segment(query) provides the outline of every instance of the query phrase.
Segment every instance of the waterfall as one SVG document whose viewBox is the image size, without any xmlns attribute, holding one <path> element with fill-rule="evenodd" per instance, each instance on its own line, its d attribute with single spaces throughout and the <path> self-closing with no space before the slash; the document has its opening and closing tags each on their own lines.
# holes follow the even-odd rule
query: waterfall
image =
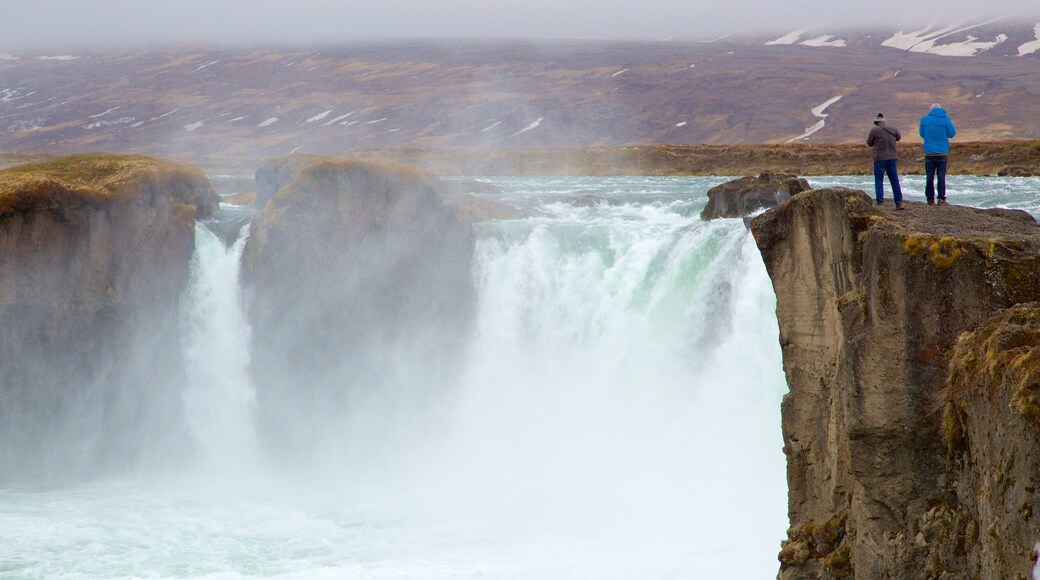
<svg viewBox="0 0 1040 580">
<path fill-rule="evenodd" d="M 203 223 L 196 224 L 196 251 L 190 264 L 191 279 L 185 302 L 183 343 L 189 383 L 183 393 L 186 421 L 197 451 L 204 465 L 231 472 L 255 460 L 257 449 L 253 417 L 256 403 L 256 393 L 248 377 L 250 329 L 244 314 L 238 275 L 241 255 L 248 235 L 248 225 L 236 242 L 228 249 Z"/>
</svg>

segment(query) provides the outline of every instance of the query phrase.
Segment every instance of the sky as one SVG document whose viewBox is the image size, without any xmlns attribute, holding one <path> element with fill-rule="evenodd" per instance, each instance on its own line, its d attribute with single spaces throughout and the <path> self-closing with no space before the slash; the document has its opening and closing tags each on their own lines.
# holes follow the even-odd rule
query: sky
<svg viewBox="0 0 1040 580">
<path fill-rule="evenodd" d="M 968 18 L 996 18 L 1009 15 L 1040 15 L 1039 0 L 944 0 L 938 3 L 919 0 L 873 0 L 869 2 L 842 0 L 719 0 L 0 0 L 0 52 L 46 49 L 197 44 L 248 45 L 306 44 L 375 39 L 447 37 L 492 38 L 496 37 L 659 40 L 667 38 L 700 40 L 744 30 L 782 30 L 818 26 L 853 27 L 880 24 L 901 29 L 932 21 L 949 23 Z"/>
</svg>

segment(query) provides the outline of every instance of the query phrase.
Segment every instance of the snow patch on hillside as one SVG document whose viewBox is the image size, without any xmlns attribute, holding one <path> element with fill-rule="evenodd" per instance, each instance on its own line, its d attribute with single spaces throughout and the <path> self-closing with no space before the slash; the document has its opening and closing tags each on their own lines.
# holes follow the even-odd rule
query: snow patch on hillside
<svg viewBox="0 0 1040 580">
<path fill-rule="evenodd" d="M 790 143 L 808 138 L 813 134 L 824 128 L 825 124 L 825 120 L 828 115 L 824 112 L 827 108 L 841 99 L 845 95 L 838 95 L 811 109 L 811 113 L 821 119 L 812 126 L 807 128 L 803 134 L 788 140 L 787 143 Z"/>
<path fill-rule="evenodd" d="M 96 114 L 92 115 L 88 115 L 88 118 L 94 119 L 99 118 L 105 116 L 114 111 L 118 110 L 121 106 L 117 106 L 109 109 L 101 113 Z"/>
<path fill-rule="evenodd" d="M 482 133 L 489 131 L 493 129 L 501 124 L 501 121 L 497 121 L 495 122 L 489 126 L 482 129 L 479 131 Z"/>
<path fill-rule="evenodd" d="M 524 128 L 511 135 L 511 137 L 520 135 L 527 132 L 539 127 L 544 118 L 540 117 L 539 118 Z"/>
<path fill-rule="evenodd" d="M 277 117 L 272 117 L 258 124 L 257 127 L 266 127 L 271 125 L 275 123 L 279 120 Z"/>
<path fill-rule="evenodd" d="M 8 54 L 4 53 L 0 53 L 0 60 L 18 60 L 18 57 Z"/>
<path fill-rule="evenodd" d="M 359 111 L 355 110 L 342 115 L 336 117 L 322 124 L 322 126 L 329 126 L 335 124 L 344 120 L 358 112 Z"/>
<path fill-rule="evenodd" d="M 629 68 L 625 68 L 625 69 L 620 70 L 612 74 L 611 73 L 611 78 L 617 77 L 618 76 L 629 71 L 630 70 Z"/>
<path fill-rule="evenodd" d="M 56 61 L 67 61 L 76 60 L 81 58 L 80 56 L 68 55 L 59 55 L 55 56 L 42 56 L 36 57 L 36 60 L 43 61 L 55 60 Z"/>
<path fill-rule="evenodd" d="M 29 95 L 22 95 L 19 89 L 4 89 L 0 91 L 0 103 L 6 103 L 11 102 L 25 97 Z"/>
<path fill-rule="evenodd" d="M 824 34 L 811 39 L 798 43 L 802 45 L 813 47 L 847 47 L 847 42 L 843 39 L 837 39 L 834 35 Z"/>
<path fill-rule="evenodd" d="M 207 67 L 220 62 L 220 59 L 209 62 L 208 62 L 197 67 L 194 72 L 197 72 Z"/>
<path fill-rule="evenodd" d="M 965 41 L 938 45 L 935 45 L 936 40 L 930 40 L 916 45 L 910 49 L 910 52 L 921 52 L 945 56 L 974 56 L 980 52 L 988 50 L 1004 42 L 1009 38 L 1004 34 L 1000 34 L 991 42 L 980 41 L 974 36 L 968 35 Z"/>
<path fill-rule="evenodd" d="M 198 121 L 184 126 L 184 129 L 189 132 L 193 132 L 203 126 L 205 121 Z"/>
<path fill-rule="evenodd" d="M 371 125 L 381 123 L 386 121 L 389 119 L 386 117 L 369 121 L 368 121 L 364 124 L 368 125 Z"/>
<path fill-rule="evenodd" d="M 135 121 L 135 117 L 121 117 L 113 120 L 103 120 L 94 122 L 84 125 L 84 129 L 90 130 L 132 123 Z"/>
<path fill-rule="evenodd" d="M 325 119 L 330 113 L 331 115 L 332 110 L 328 110 L 324 112 L 309 118 L 304 122 L 309 123 L 316 122 Z"/>
<path fill-rule="evenodd" d="M 1019 56 L 1022 56 L 1034 53 L 1040 51 L 1040 22 L 1034 26 L 1034 32 L 1036 40 L 1030 41 L 1023 44 L 1018 47 L 1017 52 Z"/>
<path fill-rule="evenodd" d="M 773 45 L 793 45 L 800 39 L 802 35 L 809 31 L 809 29 L 800 29 L 789 33 L 779 38 L 764 43 L 768 46 Z"/>
<path fill-rule="evenodd" d="M 957 24 L 939 28 L 931 24 L 922 29 L 906 33 L 899 31 L 889 38 L 882 42 L 882 46 L 896 48 L 913 52 L 934 54 L 944 56 L 974 56 L 980 52 L 990 49 L 1006 41 L 1008 37 L 1004 34 L 997 35 L 993 41 L 980 41 L 976 36 L 966 35 L 965 40 L 940 44 L 942 39 L 1002 20 L 1002 18 L 997 18 L 988 21 L 967 26 L 961 26 Z"/>
</svg>

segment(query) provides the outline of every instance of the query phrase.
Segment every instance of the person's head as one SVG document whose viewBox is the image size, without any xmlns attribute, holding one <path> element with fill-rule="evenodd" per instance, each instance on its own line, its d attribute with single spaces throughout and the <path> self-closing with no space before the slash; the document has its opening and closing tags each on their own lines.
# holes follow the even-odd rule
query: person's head
<svg viewBox="0 0 1040 580">
<path fill-rule="evenodd" d="M 931 106 L 929 111 L 930 111 L 941 108 L 940 104 L 936 103 L 933 103 Z"/>
<path fill-rule="evenodd" d="M 878 112 L 873 121 L 875 125 L 880 124 L 880 123 L 886 121 L 882 112 Z"/>
</svg>

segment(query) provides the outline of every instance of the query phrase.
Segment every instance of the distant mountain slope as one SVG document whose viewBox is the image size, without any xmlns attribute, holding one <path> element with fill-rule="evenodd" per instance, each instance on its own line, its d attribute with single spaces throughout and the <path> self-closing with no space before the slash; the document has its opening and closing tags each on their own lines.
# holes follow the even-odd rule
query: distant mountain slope
<svg viewBox="0 0 1040 580">
<path fill-rule="evenodd" d="M 849 34 L 802 32 L 786 35 L 729 37 L 712 42 L 643 43 L 486 41 L 368 43 L 307 50 L 182 50 L 146 53 L 7 55 L 0 57 L 0 149 L 65 152 L 88 150 L 129 151 L 190 157 L 282 155 L 297 150 L 333 154 L 357 147 L 496 147 L 711 143 L 857 142 L 862 139 L 878 109 L 914 141 L 917 121 L 932 102 L 940 102 L 951 112 L 962 140 L 1040 139 L 1040 50 L 1032 50 L 1033 22 L 997 29 L 995 23 L 968 30 L 937 32 L 946 28 Z M 965 44 L 968 33 L 983 41 L 995 34 L 1008 38 L 970 58 L 941 56 L 917 50 L 925 42 L 933 49 Z"/>
<path fill-rule="evenodd" d="M 837 48 L 846 47 L 879 47 L 913 52 L 955 57 L 988 56 L 1028 56 L 1040 52 L 1040 18 L 1028 19 L 1006 17 L 994 19 L 943 24 L 936 23 L 885 30 L 856 30 L 800 29 L 764 41 L 765 45 L 794 45 Z M 758 37 L 754 35 L 748 35 L 747 41 Z"/>
</svg>

